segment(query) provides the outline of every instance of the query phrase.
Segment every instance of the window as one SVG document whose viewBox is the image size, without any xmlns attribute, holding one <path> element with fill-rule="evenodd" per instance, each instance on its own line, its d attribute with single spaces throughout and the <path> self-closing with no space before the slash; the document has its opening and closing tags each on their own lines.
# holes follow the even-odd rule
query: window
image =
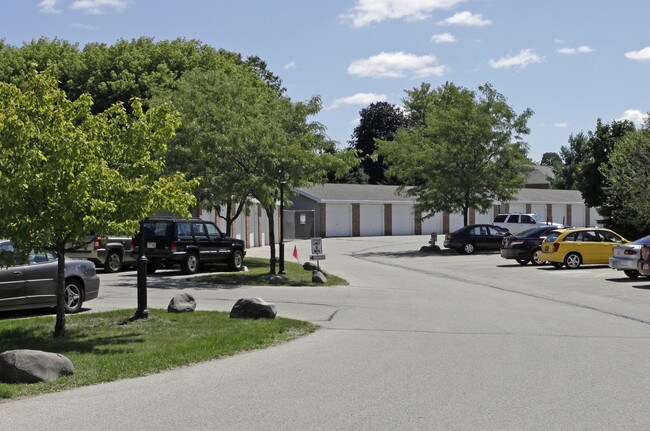
<svg viewBox="0 0 650 431">
<path fill-rule="evenodd" d="M 579 232 L 577 236 L 577 241 L 588 242 L 599 242 L 600 240 L 594 231 L 582 231 L 584 232 Z"/>
<path fill-rule="evenodd" d="M 180 236 L 192 236 L 192 229 L 190 223 L 186 222 L 178 222 L 177 225 L 177 234 Z"/>
<path fill-rule="evenodd" d="M 506 231 L 507 230 L 494 226 L 490 226 L 489 228 L 488 226 L 489 234 L 495 236 L 505 235 Z"/>
<path fill-rule="evenodd" d="M 507 215 L 504 214 L 500 214 L 495 217 L 493 221 L 495 223 L 500 223 L 505 222 Z"/>
<path fill-rule="evenodd" d="M 206 229 L 209 236 L 220 236 L 220 233 L 217 227 L 214 225 L 210 223 L 208 223 L 204 226 L 206 226 Z"/>
<path fill-rule="evenodd" d="M 472 229 L 472 235 L 477 236 L 487 236 L 487 228 L 484 226 L 477 226 Z"/>
<path fill-rule="evenodd" d="M 622 243 L 622 239 L 616 235 L 610 232 L 606 231 L 598 231 L 598 233 L 601 239 L 601 241 L 605 242 L 618 243 Z"/>
<path fill-rule="evenodd" d="M 531 224 L 535 224 L 535 222 L 531 216 L 526 215 L 522 215 L 521 217 L 521 221 L 519 222 L 524 223 Z"/>
<path fill-rule="evenodd" d="M 519 223 L 519 215 L 510 215 L 507 222 L 510 223 Z"/>
<path fill-rule="evenodd" d="M 570 242 L 568 241 L 574 242 L 577 240 L 578 236 L 578 232 L 574 232 L 569 234 L 564 238 L 564 241 Z M 548 237 L 547 240 L 548 242 Z"/>
<path fill-rule="evenodd" d="M 194 235 L 202 236 L 206 236 L 205 225 L 202 223 L 193 223 L 192 226 Z"/>
</svg>

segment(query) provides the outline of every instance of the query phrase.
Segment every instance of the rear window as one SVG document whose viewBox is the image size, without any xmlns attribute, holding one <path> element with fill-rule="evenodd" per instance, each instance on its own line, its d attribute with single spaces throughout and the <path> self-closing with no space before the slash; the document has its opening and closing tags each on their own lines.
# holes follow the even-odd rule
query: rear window
<svg viewBox="0 0 650 431">
<path fill-rule="evenodd" d="M 507 216 L 508 215 L 498 215 L 494 218 L 493 222 L 496 223 L 501 223 L 505 221 Z"/>
<path fill-rule="evenodd" d="M 633 242 L 631 243 L 637 245 L 650 244 L 650 235 L 648 235 Z"/>
<path fill-rule="evenodd" d="M 560 236 L 560 232 L 555 232 L 553 231 L 549 233 L 545 240 L 545 242 L 553 242 Z"/>
<path fill-rule="evenodd" d="M 145 231 L 145 237 L 163 237 L 172 236 L 172 223 L 168 221 L 154 221 L 143 223 L 144 233 Z"/>
</svg>

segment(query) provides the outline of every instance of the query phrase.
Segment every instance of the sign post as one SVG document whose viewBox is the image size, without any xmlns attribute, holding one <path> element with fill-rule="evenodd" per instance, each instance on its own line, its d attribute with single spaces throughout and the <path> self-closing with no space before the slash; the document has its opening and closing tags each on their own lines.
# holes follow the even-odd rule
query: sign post
<svg viewBox="0 0 650 431">
<path fill-rule="evenodd" d="M 311 251 L 310 260 L 316 260 L 318 269 L 320 269 L 319 264 L 320 260 L 325 260 L 325 256 L 323 253 L 322 238 L 311 238 Z"/>
</svg>

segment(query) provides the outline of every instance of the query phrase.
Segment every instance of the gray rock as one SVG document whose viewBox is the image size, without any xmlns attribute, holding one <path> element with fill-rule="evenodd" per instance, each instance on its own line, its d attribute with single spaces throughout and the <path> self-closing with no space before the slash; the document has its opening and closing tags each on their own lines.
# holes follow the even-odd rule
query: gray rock
<svg viewBox="0 0 650 431">
<path fill-rule="evenodd" d="M 283 285 L 286 283 L 286 279 L 284 277 L 275 275 L 270 277 L 270 284 L 273 285 Z"/>
<path fill-rule="evenodd" d="M 311 262 L 306 262 L 303 264 L 303 268 L 306 270 L 316 270 L 318 269 L 317 265 Z"/>
<path fill-rule="evenodd" d="M 54 353 L 34 350 L 20 349 L 22 350 L 12 350 L 6 351 L 0 354 L 0 381 L 11 383 L 29 383 L 48 382 L 56 380 L 60 377 L 66 375 L 72 375 L 74 372 L 74 367 L 71 361 L 63 355 Z"/>
<path fill-rule="evenodd" d="M 327 283 L 327 279 L 325 275 L 322 271 L 317 270 L 312 272 L 312 282 L 319 283 Z"/>
<path fill-rule="evenodd" d="M 185 293 L 179 293 L 173 297 L 168 306 L 167 311 L 171 313 L 192 312 L 196 309 L 196 302 L 192 295 Z"/>
<path fill-rule="evenodd" d="M 255 319 L 262 318 L 266 318 L 275 319 L 277 312 L 275 304 L 269 303 L 258 297 L 254 298 L 242 298 L 237 301 L 230 312 L 230 318 L 251 318 Z"/>
</svg>

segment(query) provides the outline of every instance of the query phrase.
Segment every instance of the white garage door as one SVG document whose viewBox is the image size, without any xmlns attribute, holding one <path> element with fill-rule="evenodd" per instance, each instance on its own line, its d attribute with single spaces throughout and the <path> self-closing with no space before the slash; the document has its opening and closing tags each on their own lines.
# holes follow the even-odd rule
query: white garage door
<svg viewBox="0 0 650 431">
<path fill-rule="evenodd" d="M 429 235 L 434 232 L 441 234 L 443 233 L 443 216 L 440 211 L 431 217 L 422 220 L 421 230 L 423 235 Z"/>
<path fill-rule="evenodd" d="M 464 217 L 463 213 L 451 213 L 449 216 L 449 228 L 450 232 L 453 232 L 463 227 L 464 227 Z"/>
<path fill-rule="evenodd" d="M 413 207 L 410 205 L 392 205 L 392 235 L 414 235 L 414 220 Z"/>
<path fill-rule="evenodd" d="M 360 236 L 384 236 L 384 205 L 360 205 Z"/>
<path fill-rule="evenodd" d="M 352 215 L 351 205 L 347 204 L 326 204 L 326 235 L 329 237 L 344 236 L 342 237 L 351 236 Z"/>
</svg>

